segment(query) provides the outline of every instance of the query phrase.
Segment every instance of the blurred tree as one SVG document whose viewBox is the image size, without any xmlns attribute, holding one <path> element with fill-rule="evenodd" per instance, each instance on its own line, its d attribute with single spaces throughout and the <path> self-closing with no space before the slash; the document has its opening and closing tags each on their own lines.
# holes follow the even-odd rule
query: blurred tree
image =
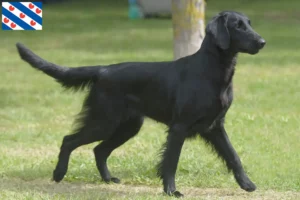
<svg viewBox="0 0 300 200">
<path fill-rule="evenodd" d="M 174 60 L 194 53 L 199 49 L 205 34 L 205 26 L 204 22 L 205 14 L 205 0 L 172 0 L 172 16 L 174 40 Z"/>
</svg>

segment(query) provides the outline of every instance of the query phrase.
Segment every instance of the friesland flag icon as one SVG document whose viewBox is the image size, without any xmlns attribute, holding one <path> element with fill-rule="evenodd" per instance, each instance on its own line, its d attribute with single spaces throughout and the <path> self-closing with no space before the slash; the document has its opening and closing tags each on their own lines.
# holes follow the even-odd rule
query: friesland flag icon
<svg viewBox="0 0 300 200">
<path fill-rule="evenodd" d="M 42 30 L 42 2 L 2 2 L 2 30 Z"/>
</svg>

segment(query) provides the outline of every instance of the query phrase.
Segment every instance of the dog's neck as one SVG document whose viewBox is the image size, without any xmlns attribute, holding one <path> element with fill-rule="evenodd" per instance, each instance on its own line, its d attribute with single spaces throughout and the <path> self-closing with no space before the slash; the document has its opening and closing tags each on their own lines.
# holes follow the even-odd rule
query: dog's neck
<svg viewBox="0 0 300 200">
<path fill-rule="evenodd" d="M 195 55 L 200 54 L 214 57 L 214 62 L 217 62 L 217 66 L 223 71 L 224 71 L 224 76 L 225 74 L 224 80 L 226 83 L 230 83 L 234 74 L 235 67 L 238 53 L 231 49 L 224 50 L 217 46 L 218 45 L 214 42 L 214 38 L 210 34 L 206 34 L 206 35 L 199 50 Z"/>
<path fill-rule="evenodd" d="M 219 66 L 223 68 L 234 68 L 236 64 L 237 52 L 230 48 L 225 50 L 221 49 L 214 41 L 214 37 L 207 33 L 202 43 L 201 47 L 197 53 L 206 54 L 210 54 L 214 56 L 219 62 Z"/>
<path fill-rule="evenodd" d="M 195 55 L 196 59 L 198 57 L 212 57 L 212 59 L 206 59 L 213 63 L 208 63 L 208 67 L 215 67 L 219 69 L 217 70 L 220 70 L 222 75 L 218 77 L 216 81 L 220 81 L 222 82 L 220 90 L 220 99 L 221 103 L 224 108 L 228 107 L 230 104 L 230 99 L 228 96 L 228 91 L 231 90 L 232 92 L 232 80 L 234 75 L 236 62 L 237 54 L 233 49 L 222 50 L 221 48 L 217 46 L 214 39 L 211 35 L 207 34 L 205 37 L 199 50 Z"/>
</svg>

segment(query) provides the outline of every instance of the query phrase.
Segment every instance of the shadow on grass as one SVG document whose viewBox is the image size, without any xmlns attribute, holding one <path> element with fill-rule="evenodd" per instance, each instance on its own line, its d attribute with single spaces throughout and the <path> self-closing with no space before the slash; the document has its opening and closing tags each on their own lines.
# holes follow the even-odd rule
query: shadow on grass
<svg viewBox="0 0 300 200">
<path fill-rule="evenodd" d="M 162 194 L 162 187 L 156 187 L 116 184 L 101 184 L 69 183 L 64 182 L 57 184 L 50 181 L 44 180 L 25 181 L 18 179 L 0 179 L 0 193 L 9 191 L 8 192 L 20 195 L 29 194 L 33 196 L 38 196 L 38 198 L 44 197 L 46 196 L 51 199 L 54 197 L 61 199 L 122 199 L 171 199 Z M 253 193 L 248 193 L 238 189 L 227 189 L 205 188 L 182 188 L 182 192 L 187 195 L 185 199 L 240 199 L 263 199 L 267 200 L 286 199 L 299 199 L 300 193 L 298 192 L 287 192 L 265 191 L 257 191 Z"/>
<path fill-rule="evenodd" d="M 26 181 L 35 181 L 41 179 L 51 181 L 52 179 L 53 170 L 55 169 L 56 163 L 52 162 L 50 166 L 49 163 L 40 164 L 32 167 L 27 166 L 21 169 L 9 170 L 3 172 L 0 175 L 7 178 L 17 178 Z M 153 168 L 146 170 L 141 174 L 137 173 L 137 169 L 127 170 L 122 168 L 118 169 L 112 166 L 108 164 L 109 169 L 111 167 L 111 175 L 120 179 L 122 184 L 138 184 L 149 185 L 160 184 L 160 180 L 156 175 L 156 169 Z M 67 183 L 71 183 L 100 184 L 106 184 L 102 179 L 95 165 L 89 164 L 83 168 L 77 163 L 75 167 L 74 163 L 69 165 L 69 168 L 66 175 L 62 181 L 62 182 Z M 139 173 L 141 170 L 138 170 Z"/>
<path fill-rule="evenodd" d="M 46 179 L 51 180 L 52 176 L 52 172 L 54 169 L 55 165 L 52 166 L 54 167 L 50 167 L 45 164 L 46 165 L 39 165 L 38 167 L 34 167 L 30 168 L 29 167 L 18 170 L 4 171 L 6 172 L 2 173 L 2 176 L 12 178 L 17 178 L 21 179 L 25 181 L 31 181 L 39 179 Z"/>
<path fill-rule="evenodd" d="M 99 199 L 107 199 L 107 196 L 113 197 L 114 196 L 120 196 L 129 195 L 133 192 L 128 188 L 126 189 L 127 186 L 123 185 L 116 186 L 116 184 L 97 184 L 75 183 L 69 183 L 63 182 L 58 184 L 54 182 L 48 180 L 46 181 L 41 179 L 32 181 L 25 181 L 18 179 L 0 179 L 0 191 L 12 191 L 20 193 L 34 192 L 52 196 L 62 195 L 68 199 L 74 199 L 75 196 L 77 200 L 77 198 L 88 199 L 94 198 Z M 136 193 L 142 195 L 148 194 L 149 195 L 159 192 L 160 191 L 153 189 L 149 188 L 145 189 L 137 191 L 139 192 L 133 191 Z"/>
</svg>

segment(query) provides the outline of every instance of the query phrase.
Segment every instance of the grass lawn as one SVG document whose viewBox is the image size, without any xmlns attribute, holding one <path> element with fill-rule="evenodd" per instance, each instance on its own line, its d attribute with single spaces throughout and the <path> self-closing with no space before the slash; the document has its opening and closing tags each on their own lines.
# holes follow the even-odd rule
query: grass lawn
<svg viewBox="0 0 300 200">
<path fill-rule="evenodd" d="M 50 5 L 43 7 L 43 31 L 27 32 L 0 31 L 0 191 L 0 199 L 160 199 L 171 199 L 162 195 L 162 186 L 156 175 L 155 165 L 158 160 L 157 151 L 165 140 L 166 127 L 148 118 L 139 135 L 114 152 L 108 162 L 111 172 L 122 180 L 122 185 L 112 184 L 108 185 L 101 182 L 95 164 L 92 149 L 96 144 L 92 144 L 79 148 L 72 154 L 68 172 L 62 183 L 56 184 L 51 181 L 52 171 L 56 165 L 59 149 L 63 136 L 69 133 L 74 117 L 79 111 L 85 94 L 64 92 L 62 88 L 49 77 L 32 69 L 19 58 L 14 45 L 18 41 L 23 43 L 46 59 L 58 64 L 70 66 L 105 64 L 127 61 L 152 61 L 171 60 L 173 55 L 172 48 L 172 28 L 171 19 L 130 21 L 127 17 L 126 1 L 118 1 L 114 5 L 107 0 L 89 5 L 76 3 Z M 207 20 L 221 10 L 236 10 L 244 12 L 250 16 L 253 27 L 268 41 L 265 49 L 255 56 L 240 55 L 234 80 L 235 100 L 227 116 L 226 127 L 233 144 L 241 158 L 246 170 L 259 189 L 251 195 L 239 189 L 231 174 L 228 174 L 223 164 L 201 140 L 187 141 L 182 152 L 176 178 L 178 190 L 184 193 L 187 199 L 300 199 L 300 51 L 300 1 L 296 0 L 285 1 L 228 0 L 226 1 L 209 1 L 207 5 Z"/>
</svg>

